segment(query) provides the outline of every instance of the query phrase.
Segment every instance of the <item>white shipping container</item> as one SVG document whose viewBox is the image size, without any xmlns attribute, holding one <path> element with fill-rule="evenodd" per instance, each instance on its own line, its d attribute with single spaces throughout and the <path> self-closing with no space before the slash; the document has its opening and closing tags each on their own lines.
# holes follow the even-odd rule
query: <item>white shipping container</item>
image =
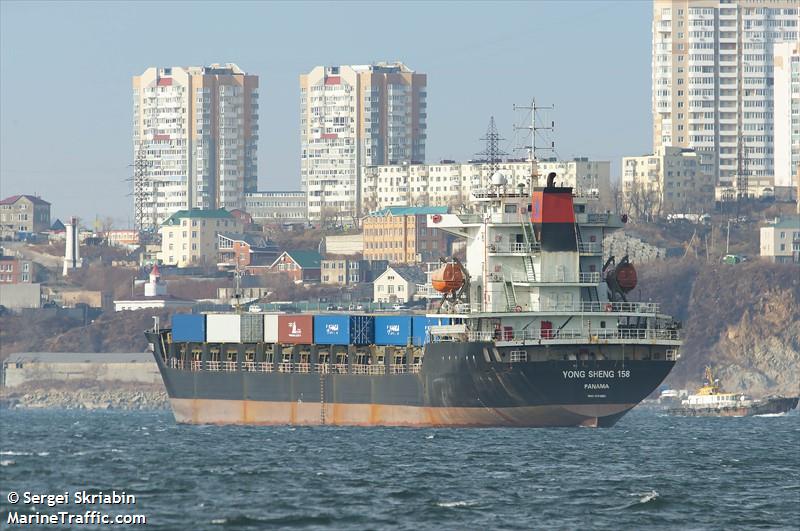
<svg viewBox="0 0 800 531">
<path fill-rule="evenodd" d="M 264 343 L 278 343 L 278 314 L 264 314 Z"/>
<path fill-rule="evenodd" d="M 239 343 L 241 340 L 241 327 L 239 314 L 207 314 L 206 319 L 206 334 L 207 342 L 216 343 Z"/>
</svg>

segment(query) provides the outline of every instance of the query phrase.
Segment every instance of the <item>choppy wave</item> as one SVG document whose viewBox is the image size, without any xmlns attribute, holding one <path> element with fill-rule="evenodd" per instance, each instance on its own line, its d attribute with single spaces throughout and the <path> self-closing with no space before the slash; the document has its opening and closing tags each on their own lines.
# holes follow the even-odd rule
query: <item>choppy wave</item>
<svg viewBox="0 0 800 531">
<path fill-rule="evenodd" d="M 795 449 L 800 416 L 787 416 L 766 422 L 751 418 L 736 419 L 698 418 L 685 422 L 669 417 L 633 412 L 612 429 L 417 429 L 312 427 L 194 426 L 176 425 L 168 412 L 61 412 L 4 410 L 0 456 L 2 484 L 37 492 L 52 493 L 79 488 L 95 491 L 123 490 L 137 496 L 136 511 L 148 516 L 148 529 L 251 529 L 304 527 L 318 529 L 460 529 L 529 528 L 532 522 L 545 522 L 551 528 L 621 528 L 639 529 L 656 527 L 725 529 L 747 527 L 796 528 L 799 465 Z"/>
</svg>

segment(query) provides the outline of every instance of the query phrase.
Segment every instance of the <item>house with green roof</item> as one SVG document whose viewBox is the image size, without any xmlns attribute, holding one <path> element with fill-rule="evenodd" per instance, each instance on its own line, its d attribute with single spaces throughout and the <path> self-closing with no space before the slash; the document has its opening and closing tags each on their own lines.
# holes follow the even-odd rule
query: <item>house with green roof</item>
<svg viewBox="0 0 800 531">
<path fill-rule="evenodd" d="M 279 255 L 269 268 L 271 272 L 287 274 L 293 280 L 297 283 L 313 282 L 316 283 L 320 282 L 322 257 L 320 253 L 316 251 L 295 250 L 291 251 L 285 251 Z"/>
<path fill-rule="evenodd" d="M 242 231 L 242 222 L 225 209 L 192 209 L 177 211 L 164 221 L 159 229 L 162 243 L 158 259 L 164 264 L 182 267 L 213 265 L 217 264 L 218 242 L 218 233 L 238 233 Z"/>
</svg>

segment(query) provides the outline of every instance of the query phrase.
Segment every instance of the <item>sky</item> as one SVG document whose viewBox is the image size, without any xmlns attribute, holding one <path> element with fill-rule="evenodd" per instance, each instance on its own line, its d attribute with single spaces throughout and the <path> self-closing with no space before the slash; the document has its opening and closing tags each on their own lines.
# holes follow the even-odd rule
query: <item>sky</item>
<svg viewBox="0 0 800 531">
<path fill-rule="evenodd" d="M 512 106 L 529 104 L 534 96 L 538 105 L 555 106 L 552 111 L 542 111 L 541 119 L 556 122 L 551 136 L 559 159 L 581 156 L 612 161 L 612 178 L 618 175 L 621 156 L 644 154 L 652 149 L 651 84 L 651 5 L 650 1 L 408 2 L 132 2 L 0 1 L 0 197 L 21 193 L 37 194 L 52 203 L 52 219 L 78 215 L 85 220 L 112 217 L 116 228 L 132 226 L 131 166 L 133 156 L 131 77 L 152 66 L 188 66 L 233 62 L 259 78 L 259 190 L 300 189 L 299 75 L 318 65 L 360 64 L 398 60 L 427 76 L 428 112 L 427 163 L 447 159 L 466 161 L 484 148 L 481 140 L 493 115 L 507 152 L 522 142 L 513 129 L 527 118 Z"/>
</svg>

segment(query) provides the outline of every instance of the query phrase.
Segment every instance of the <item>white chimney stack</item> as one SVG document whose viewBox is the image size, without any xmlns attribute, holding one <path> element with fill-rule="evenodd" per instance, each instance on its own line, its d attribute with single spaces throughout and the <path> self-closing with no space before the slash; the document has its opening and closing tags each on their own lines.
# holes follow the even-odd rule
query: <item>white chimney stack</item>
<svg viewBox="0 0 800 531">
<path fill-rule="evenodd" d="M 63 276 L 67 276 L 69 270 L 81 267 L 81 263 L 79 247 L 78 218 L 72 217 L 66 225 L 65 256 L 63 266 Z"/>
</svg>

